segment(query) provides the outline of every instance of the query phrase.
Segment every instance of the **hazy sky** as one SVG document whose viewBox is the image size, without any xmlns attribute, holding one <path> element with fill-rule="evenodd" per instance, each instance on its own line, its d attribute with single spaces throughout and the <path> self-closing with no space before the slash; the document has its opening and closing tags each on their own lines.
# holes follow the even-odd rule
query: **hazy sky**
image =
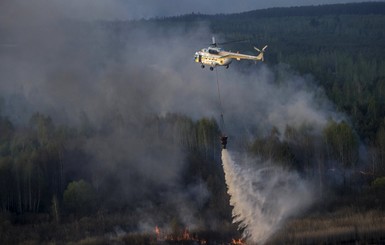
<svg viewBox="0 0 385 245">
<path fill-rule="evenodd" d="M 113 20 L 118 19 L 123 20 L 141 18 L 147 18 L 165 16 L 173 16 L 195 12 L 196 13 L 212 14 L 221 13 L 231 13 L 240 12 L 273 7 L 281 7 L 307 5 L 314 5 L 340 3 L 355 2 L 363 2 L 369 0 L 271 0 L 267 1 L 255 0 L 69 0 L 65 1 L 59 0 L 41 0 L 25 1 L 13 0 L 15 1 L 2 0 L 0 6 L 10 4 L 17 7 L 21 5 L 28 6 L 33 9 L 37 2 L 39 2 L 38 6 L 45 6 L 44 13 L 52 13 L 52 8 L 64 15 L 78 19 L 104 19 Z"/>
</svg>

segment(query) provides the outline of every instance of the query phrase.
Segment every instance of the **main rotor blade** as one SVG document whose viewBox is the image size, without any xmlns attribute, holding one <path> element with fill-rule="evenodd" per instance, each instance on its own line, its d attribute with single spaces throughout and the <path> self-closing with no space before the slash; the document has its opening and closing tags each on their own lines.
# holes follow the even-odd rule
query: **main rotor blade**
<svg viewBox="0 0 385 245">
<path fill-rule="evenodd" d="M 249 41 L 249 39 L 243 39 L 239 40 L 234 40 L 225 42 L 217 43 L 219 45 L 224 45 L 232 43 L 240 42 Z"/>
</svg>

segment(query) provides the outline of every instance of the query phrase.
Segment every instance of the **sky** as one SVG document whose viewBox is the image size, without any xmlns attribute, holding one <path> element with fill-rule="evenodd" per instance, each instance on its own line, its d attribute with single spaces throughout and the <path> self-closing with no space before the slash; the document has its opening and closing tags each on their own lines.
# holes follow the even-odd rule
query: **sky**
<svg viewBox="0 0 385 245">
<path fill-rule="evenodd" d="M 126 20 L 167 16 L 173 16 L 192 13 L 212 14 L 223 13 L 234 13 L 274 7 L 284 7 L 308 5 L 316 5 L 342 3 L 364 2 L 369 0 L 271 0 L 267 1 L 255 0 L 69 0 L 65 1 L 59 0 L 38 0 L 26 1 L 16 0 L 12 1 L 8 0 L 3 0 L 0 4 L 0 8 L 7 9 L 7 5 L 13 5 L 14 9 L 18 9 L 21 5 L 30 9 L 34 9 L 38 5 L 40 9 L 35 11 L 42 11 L 46 13 L 57 14 L 56 12 L 61 12 L 60 14 L 76 19 L 80 19 L 93 20 L 97 19 L 110 20 Z M 11 15 L 12 11 L 4 14 Z"/>
</svg>

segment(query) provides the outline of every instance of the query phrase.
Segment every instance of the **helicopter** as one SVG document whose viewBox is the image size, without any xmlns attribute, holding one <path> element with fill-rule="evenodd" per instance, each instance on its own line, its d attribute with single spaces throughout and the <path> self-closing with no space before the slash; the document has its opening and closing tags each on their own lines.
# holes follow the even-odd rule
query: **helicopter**
<svg viewBox="0 0 385 245">
<path fill-rule="evenodd" d="M 239 61 L 243 59 L 258 61 L 264 61 L 264 53 L 267 47 L 267 45 L 262 48 L 261 50 L 255 47 L 253 48 L 260 53 L 257 56 L 242 54 L 238 52 L 237 53 L 229 51 L 225 51 L 218 47 L 218 43 L 216 43 L 215 39 L 216 38 L 212 37 L 212 44 L 208 48 L 204 48 L 199 51 L 195 52 L 194 59 L 196 63 L 201 63 L 201 68 L 205 68 L 205 65 L 210 66 L 210 71 L 214 70 L 214 67 L 219 66 L 225 66 L 227 69 L 234 58 Z M 226 44 L 231 42 L 227 42 L 225 43 L 219 43 L 222 44 Z"/>
</svg>

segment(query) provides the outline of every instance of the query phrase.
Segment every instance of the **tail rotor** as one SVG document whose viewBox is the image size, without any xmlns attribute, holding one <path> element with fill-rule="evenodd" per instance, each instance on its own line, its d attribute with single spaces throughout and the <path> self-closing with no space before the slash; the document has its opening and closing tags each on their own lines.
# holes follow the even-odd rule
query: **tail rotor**
<svg viewBox="0 0 385 245">
<path fill-rule="evenodd" d="M 263 55 L 265 51 L 268 46 L 269 45 L 265 45 L 262 49 L 262 50 L 259 49 L 255 47 L 253 48 L 260 53 L 257 57 L 258 59 L 259 60 L 264 61 L 264 55 Z"/>
</svg>

